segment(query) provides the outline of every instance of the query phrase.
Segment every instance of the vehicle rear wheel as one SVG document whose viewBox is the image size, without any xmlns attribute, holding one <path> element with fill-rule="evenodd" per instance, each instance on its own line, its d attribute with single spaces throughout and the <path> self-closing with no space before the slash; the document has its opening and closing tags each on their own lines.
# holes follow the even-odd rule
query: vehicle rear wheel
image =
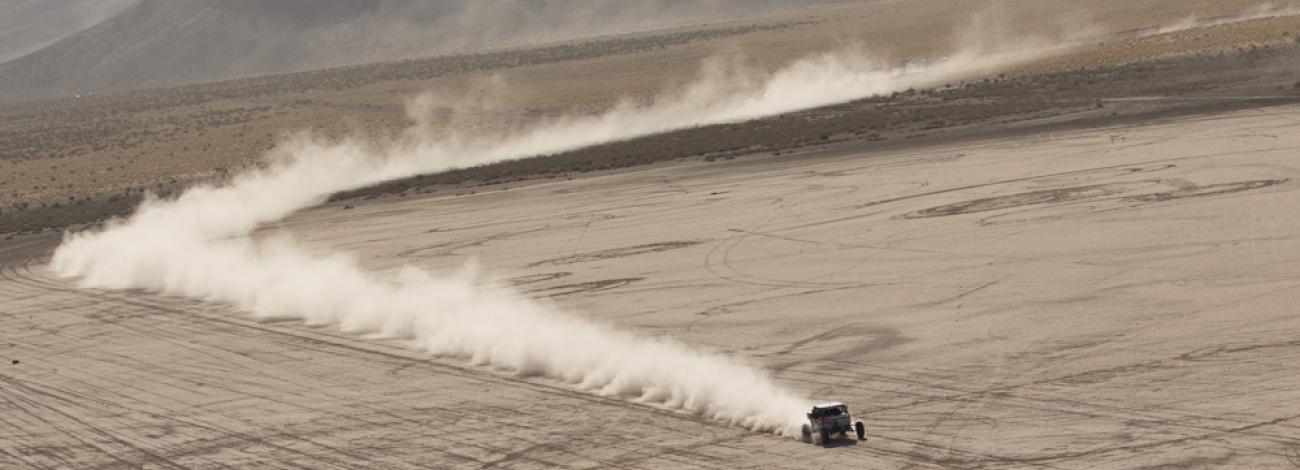
<svg viewBox="0 0 1300 470">
<path fill-rule="evenodd" d="M 855 423 L 855 428 L 856 434 L 859 440 L 865 440 L 865 427 L 863 422 L 859 421 Z"/>
</svg>

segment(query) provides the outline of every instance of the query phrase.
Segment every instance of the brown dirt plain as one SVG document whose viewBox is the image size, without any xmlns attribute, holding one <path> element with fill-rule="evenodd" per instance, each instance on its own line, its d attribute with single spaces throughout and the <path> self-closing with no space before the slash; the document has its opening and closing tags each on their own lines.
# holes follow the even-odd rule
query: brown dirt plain
<svg viewBox="0 0 1300 470">
<path fill-rule="evenodd" d="M 1108 40 L 947 88 L 880 97 L 744 124 L 686 130 L 672 135 L 681 146 L 662 156 L 663 135 L 554 156 L 400 181 L 356 191 L 274 225 L 322 251 L 351 251 L 376 271 L 407 264 L 445 271 L 472 259 L 533 295 L 600 322 L 741 357 L 772 372 L 778 382 L 817 398 L 844 400 L 868 423 L 869 440 L 824 448 L 427 356 L 398 345 L 285 322 L 254 322 L 228 306 L 133 292 L 79 291 L 44 268 L 58 233 L 21 234 L 0 245 L 0 468 L 1170 468 L 1300 468 L 1300 323 L 1300 218 L 1296 214 L 1300 112 L 1297 18 L 1264 20 L 1144 37 L 1141 32 L 1194 15 L 1213 18 L 1265 3 L 1244 1 L 1100 0 L 1077 20 Z M 880 2 L 543 49 L 577 59 L 512 66 L 537 50 L 346 69 L 20 105 L 0 111 L 4 219 L 14 231 L 89 221 L 127 203 L 143 189 L 172 189 L 254 164 L 279 133 L 310 126 L 328 132 L 387 132 L 404 127 L 404 100 L 426 90 L 463 91 L 502 81 L 497 108 L 456 123 L 473 127 L 603 108 L 619 95 L 645 96 L 692 75 L 701 59 L 741 51 L 767 69 L 854 37 L 894 59 L 942 55 L 982 2 Z M 1009 27 L 1056 35 L 1060 28 L 1034 19 L 1068 2 L 1024 2 Z M 483 71 L 446 73 L 449 66 Z"/>
</svg>

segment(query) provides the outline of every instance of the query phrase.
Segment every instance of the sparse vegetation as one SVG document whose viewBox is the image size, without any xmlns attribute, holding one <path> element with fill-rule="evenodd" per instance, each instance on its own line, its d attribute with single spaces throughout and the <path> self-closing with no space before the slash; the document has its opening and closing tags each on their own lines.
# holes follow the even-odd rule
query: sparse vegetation
<svg viewBox="0 0 1300 470">
<path fill-rule="evenodd" d="M 625 55 L 674 46 L 764 31 L 788 28 L 803 23 L 788 22 L 771 24 L 756 24 L 672 32 L 641 36 L 608 38 L 538 47 L 377 63 L 157 89 L 63 99 L 59 101 L 110 102 L 117 107 L 140 107 L 149 108 L 200 105 L 211 101 L 229 99 L 246 99 L 318 91 L 340 91 L 383 82 L 424 80 L 451 75 L 465 74 L 533 65 L 583 60 L 606 56 Z"/>
<path fill-rule="evenodd" d="M 707 162 L 766 152 L 781 153 L 786 150 L 844 140 L 881 141 L 924 138 L 931 131 L 976 125 L 996 125 L 1099 109 L 1103 98 L 1161 95 L 1174 96 L 1204 91 L 1240 81 L 1250 70 L 1250 65 L 1264 59 L 1263 52 L 1251 52 L 1231 57 L 1195 56 L 1077 71 L 980 80 L 966 87 L 916 90 L 736 124 L 706 126 L 587 148 L 567 153 L 498 163 L 431 175 L 421 175 L 335 195 L 332 200 L 375 197 L 381 195 L 436 191 L 439 186 L 486 185 L 538 178 L 551 178 L 686 158 L 701 158 Z M 1105 116 L 1119 117 L 1114 110 Z"/>
<path fill-rule="evenodd" d="M 127 212 L 145 191 L 163 192 L 197 182 L 228 178 L 231 170 L 246 167 L 273 144 L 280 129 L 317 125 L 325 115 L 341 121 L 363 117 L 373 129 L 397 129 L 406 124 L 401 108 L 350 100 L 356 88 L 370 84 L 640 51 L 708 37 L 706 33 L 696 32 L 545 47 L 536 49 L 400 62 L 146 91 L 102 95 L 0 107 L 0 165 L 7 165 L 0 188 L 9 198 L 0 202 L 0 233 L 88 223 Z M 962 81 L 931 89 L 919 89 L 745 123 L 710 126 L 594 147 L 541 159 L 535 158 L 412 178 L 338 195 L 335 199 L 434 191 L 443 186 L 472 186 L 538 178 L 556 178 L 676 159 L 725 160 L 748 154 L 787 154 L 798 148 L 846 141 L 881 142 L 940 137 L 952 129 L 995 126 L 1049 116 L 1105 110 L 1103 116 L 1120 117 L 1126 113 L 1124 103 L 1108 104 L 1102 100 L 1128 96 L 1177 96 L 1246 81 L 1270 65 L 1273 76 L 1295 77 L 1300 71 L 1280 66 L 1300 54 L 1293 48 L 1273 47 L 1235 53 L 1217 52 L 1031 74 L 1008 74 Z M 742 34 L 740 30 L 718 30 L 708 34 Z M 351 120 L 337 130 L 346 133 Z"/>
</svg>

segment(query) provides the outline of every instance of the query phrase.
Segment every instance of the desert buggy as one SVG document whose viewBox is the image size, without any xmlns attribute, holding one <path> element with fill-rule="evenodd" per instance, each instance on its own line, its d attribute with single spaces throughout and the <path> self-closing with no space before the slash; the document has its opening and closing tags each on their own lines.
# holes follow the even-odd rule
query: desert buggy
<svg viewBox="0 0 1300 470">
<path fill-rule="evenodd" d="M 841 403 L 828 403 L 814 406 L 807 416 L 810 422 L 802 427 L 802 434 L 805 442 L 812 442 L 815 436 L 823 446 L 830 446 L 831 438 L 837 436 L 848 437 L 849 432 L 855 432 L 859 440 L 865 440 L 865 427 L 863 421 L 852 419 L 845 404 Z"/>
</svg>

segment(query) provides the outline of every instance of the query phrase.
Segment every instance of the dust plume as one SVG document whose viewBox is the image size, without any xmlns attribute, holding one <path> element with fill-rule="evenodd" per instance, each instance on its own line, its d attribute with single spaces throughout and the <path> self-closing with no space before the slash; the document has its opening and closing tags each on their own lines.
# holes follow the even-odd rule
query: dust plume
<svg viewBox="0 0 1300 470">
<path fill-rule="evenodd" d="M 951 81 L 1039 56 L 1043 50 L 985 51 L 958 53 L 943 60 L 894 67 L 856 51 L 824 54 L 800 60 L 768 76 L 728 60 L 709 61 L 695 82 L 646 102 L 626 101 L 599 115 L 564 117 L 511 130 L 473 133 L 431 130 L 421 117 L 434 98 L 416 99 L 409 113 L 418 123 L 407 132 L 380 142 L 358 138 L 332 140 L 303 133 L 287 139 L 269 154 L 269 165 L 237 176 L 225 183 L 195 186 L 172 200 L 148 199 L 129 219 L 109 222 L 103 229 L 68 234 L 51 261 L 52 270 L 89 288 L 136 289 L 230 304 L 257 317 L 299 319 L 312 325 L 333 325 L 345 332 L 406 340 L 416 349 L 522 375 L 561 381 L 576 389 L 685 412 L 762 431 L 796 435 L 809 400 L 772 382 L 766 373 L 727 356 L 706 352 L 664 338 L 647 338 L 583 319 L 484 279 L 473 266 L 451 273 L 436 273 L 409 266 L 390 272 L 367 272 L 350 253 L 320 253 L 297 244 L 289 234 L 254 237 L 257 227 L 324 201 L 330 194 L 395 178 L 567 150 L 686 127 L 738 121 Z"/>
<path fill-rule="evenodd" d="M 1209 18 L 1202 18 L 1195 16 L 1188 17 L 1176 23 L 1155 29 L 1144 34 L 1144 36 L 1153 36 L 1201 28 L 1220 26 L 1264 19 L 1296 16 L 1300 16 L 1300 7 L 1278 7 L 1272 4 L 1266 4 L 1249 10 L 1241 15 Z"/>
</svg>

